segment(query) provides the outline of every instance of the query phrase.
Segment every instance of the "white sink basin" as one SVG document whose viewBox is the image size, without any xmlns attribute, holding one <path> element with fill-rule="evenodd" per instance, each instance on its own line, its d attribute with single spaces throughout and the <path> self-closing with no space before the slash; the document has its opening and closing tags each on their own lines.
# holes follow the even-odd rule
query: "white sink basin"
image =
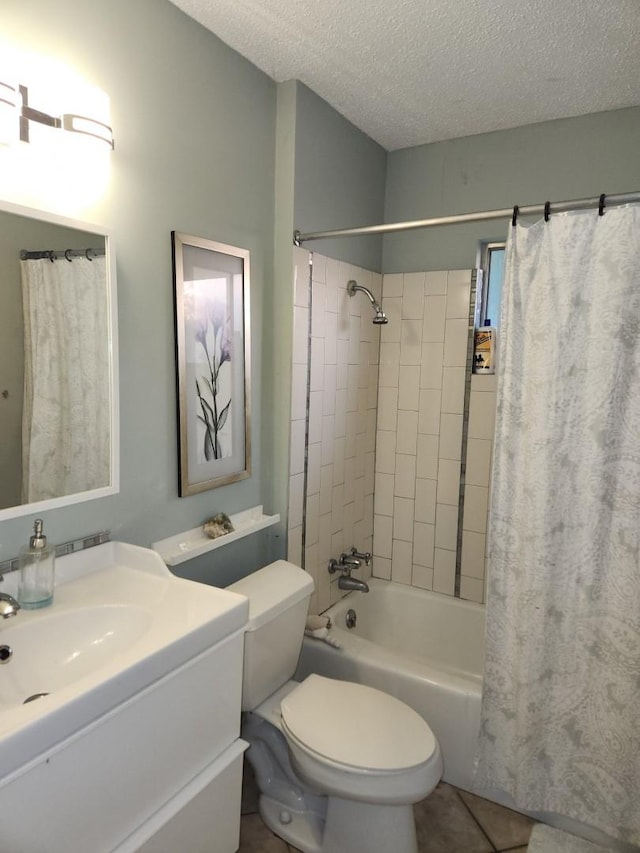
<svg viewBox="0 0 640 853">
<path fill-rule="evenodd" d="M 109 543 L 57 560 L 54 602 L 50 607 L 34 611 L 22 610 L 9 620 L 0 620 L 0 644 L 12 646 L 12 659 L 0 669 L 0 779 L 150 685 L 244 626 L 248 615 L 248 599 L 227 591 L 174 577 L 156 552 L 121 543 Z M 7 577 L 2 589 L 13 594 L 14 578 Z M 35 693 L 48 693 L 45 697 L 22 704 Z"/>
</svg>

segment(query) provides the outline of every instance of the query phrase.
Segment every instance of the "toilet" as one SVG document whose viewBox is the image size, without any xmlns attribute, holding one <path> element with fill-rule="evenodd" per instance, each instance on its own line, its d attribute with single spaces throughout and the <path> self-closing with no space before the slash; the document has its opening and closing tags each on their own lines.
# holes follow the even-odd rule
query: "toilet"
<svg viewBox="0 0 640 853">
<path fill-rule="evenodd" d="M 307 572 L 281 559 L 230 586 L 230 590 L 249 597 L 249 621 L 245 637 L 242 700 L 243 717 L 242 736 L 250 745 L 246 755 L 255 772 L 261 817 L 270 829 L 288 843 L 306 853 L 418 853 L 412 804 L 428 796 L 443 775 L 440 748 L 427 723 L 405 703 L 383 692 L 364 685 L 332 679 L 313 674 L 300 683 L 291 680 L 299 658 L 313 582 Z"/>
</svg>

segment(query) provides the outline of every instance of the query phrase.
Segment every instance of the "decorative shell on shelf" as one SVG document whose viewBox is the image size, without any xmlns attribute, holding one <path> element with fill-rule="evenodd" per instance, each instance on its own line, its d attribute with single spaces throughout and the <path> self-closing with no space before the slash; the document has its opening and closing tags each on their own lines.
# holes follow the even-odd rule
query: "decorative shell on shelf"
<svg viewBox="0 0 640 853">
<path fill-rule="evenodd" d="M 234 528 L 228 516 L 224 513 L 219 513 L 203 523 L 203 532 L 210 538 L 215 539 L 234 531 Z"/>
</svg>

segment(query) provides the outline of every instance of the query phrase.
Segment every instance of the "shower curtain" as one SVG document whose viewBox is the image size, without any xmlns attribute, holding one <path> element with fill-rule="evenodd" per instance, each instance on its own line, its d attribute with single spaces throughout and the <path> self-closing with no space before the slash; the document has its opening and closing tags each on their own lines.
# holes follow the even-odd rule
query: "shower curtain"
<svg viewBox="0 0 640 853">
<path fill-rule="evenodd" d="M 23 470 L 22 501 L 26 503 L 75 493 L 108 485 L 110 481 L 110 420 L 107 295 L 104 256 L 89 260 L 79 256 L 70 262 L 64 259 L 52 262 L 48 259 L 21 261 L 24 325 L 25 369 L 22 435 Z"/>
<path fill-rule="evenodd" d="M 498 404 L 490 525 L 490 563 L 487 608 L 487 648 L 476 783 L 508 792 L 522 809 L 557 813 L 584 822 L 628 843 L 640 842 L 640 207 L 610 209 L 600 218 L 594 210 L 553 216 L 548 223 L 514 227 L 508 241 L 501 327 Z"/>
</svg>

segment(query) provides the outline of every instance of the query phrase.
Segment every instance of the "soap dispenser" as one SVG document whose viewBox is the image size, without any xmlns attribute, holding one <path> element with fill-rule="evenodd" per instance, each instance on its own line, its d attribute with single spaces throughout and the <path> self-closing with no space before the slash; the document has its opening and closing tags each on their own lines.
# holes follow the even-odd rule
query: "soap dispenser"
<svg viewBox="0 0 640 853">
<path fill-rule="evenodd" d="M 20 576 L 18 594 L 18 601 L 24 609 L 36 609 L 52 604 L 54 588 L 54 572 L 55 550 L 53 546 L 47 544 L 47 539 L 43 532 L 43 519 L 36 519 L 34 525 L 34 534 L 30 537 L 28 545 L 24 546 L 19 555 Z"/>
</svg>

